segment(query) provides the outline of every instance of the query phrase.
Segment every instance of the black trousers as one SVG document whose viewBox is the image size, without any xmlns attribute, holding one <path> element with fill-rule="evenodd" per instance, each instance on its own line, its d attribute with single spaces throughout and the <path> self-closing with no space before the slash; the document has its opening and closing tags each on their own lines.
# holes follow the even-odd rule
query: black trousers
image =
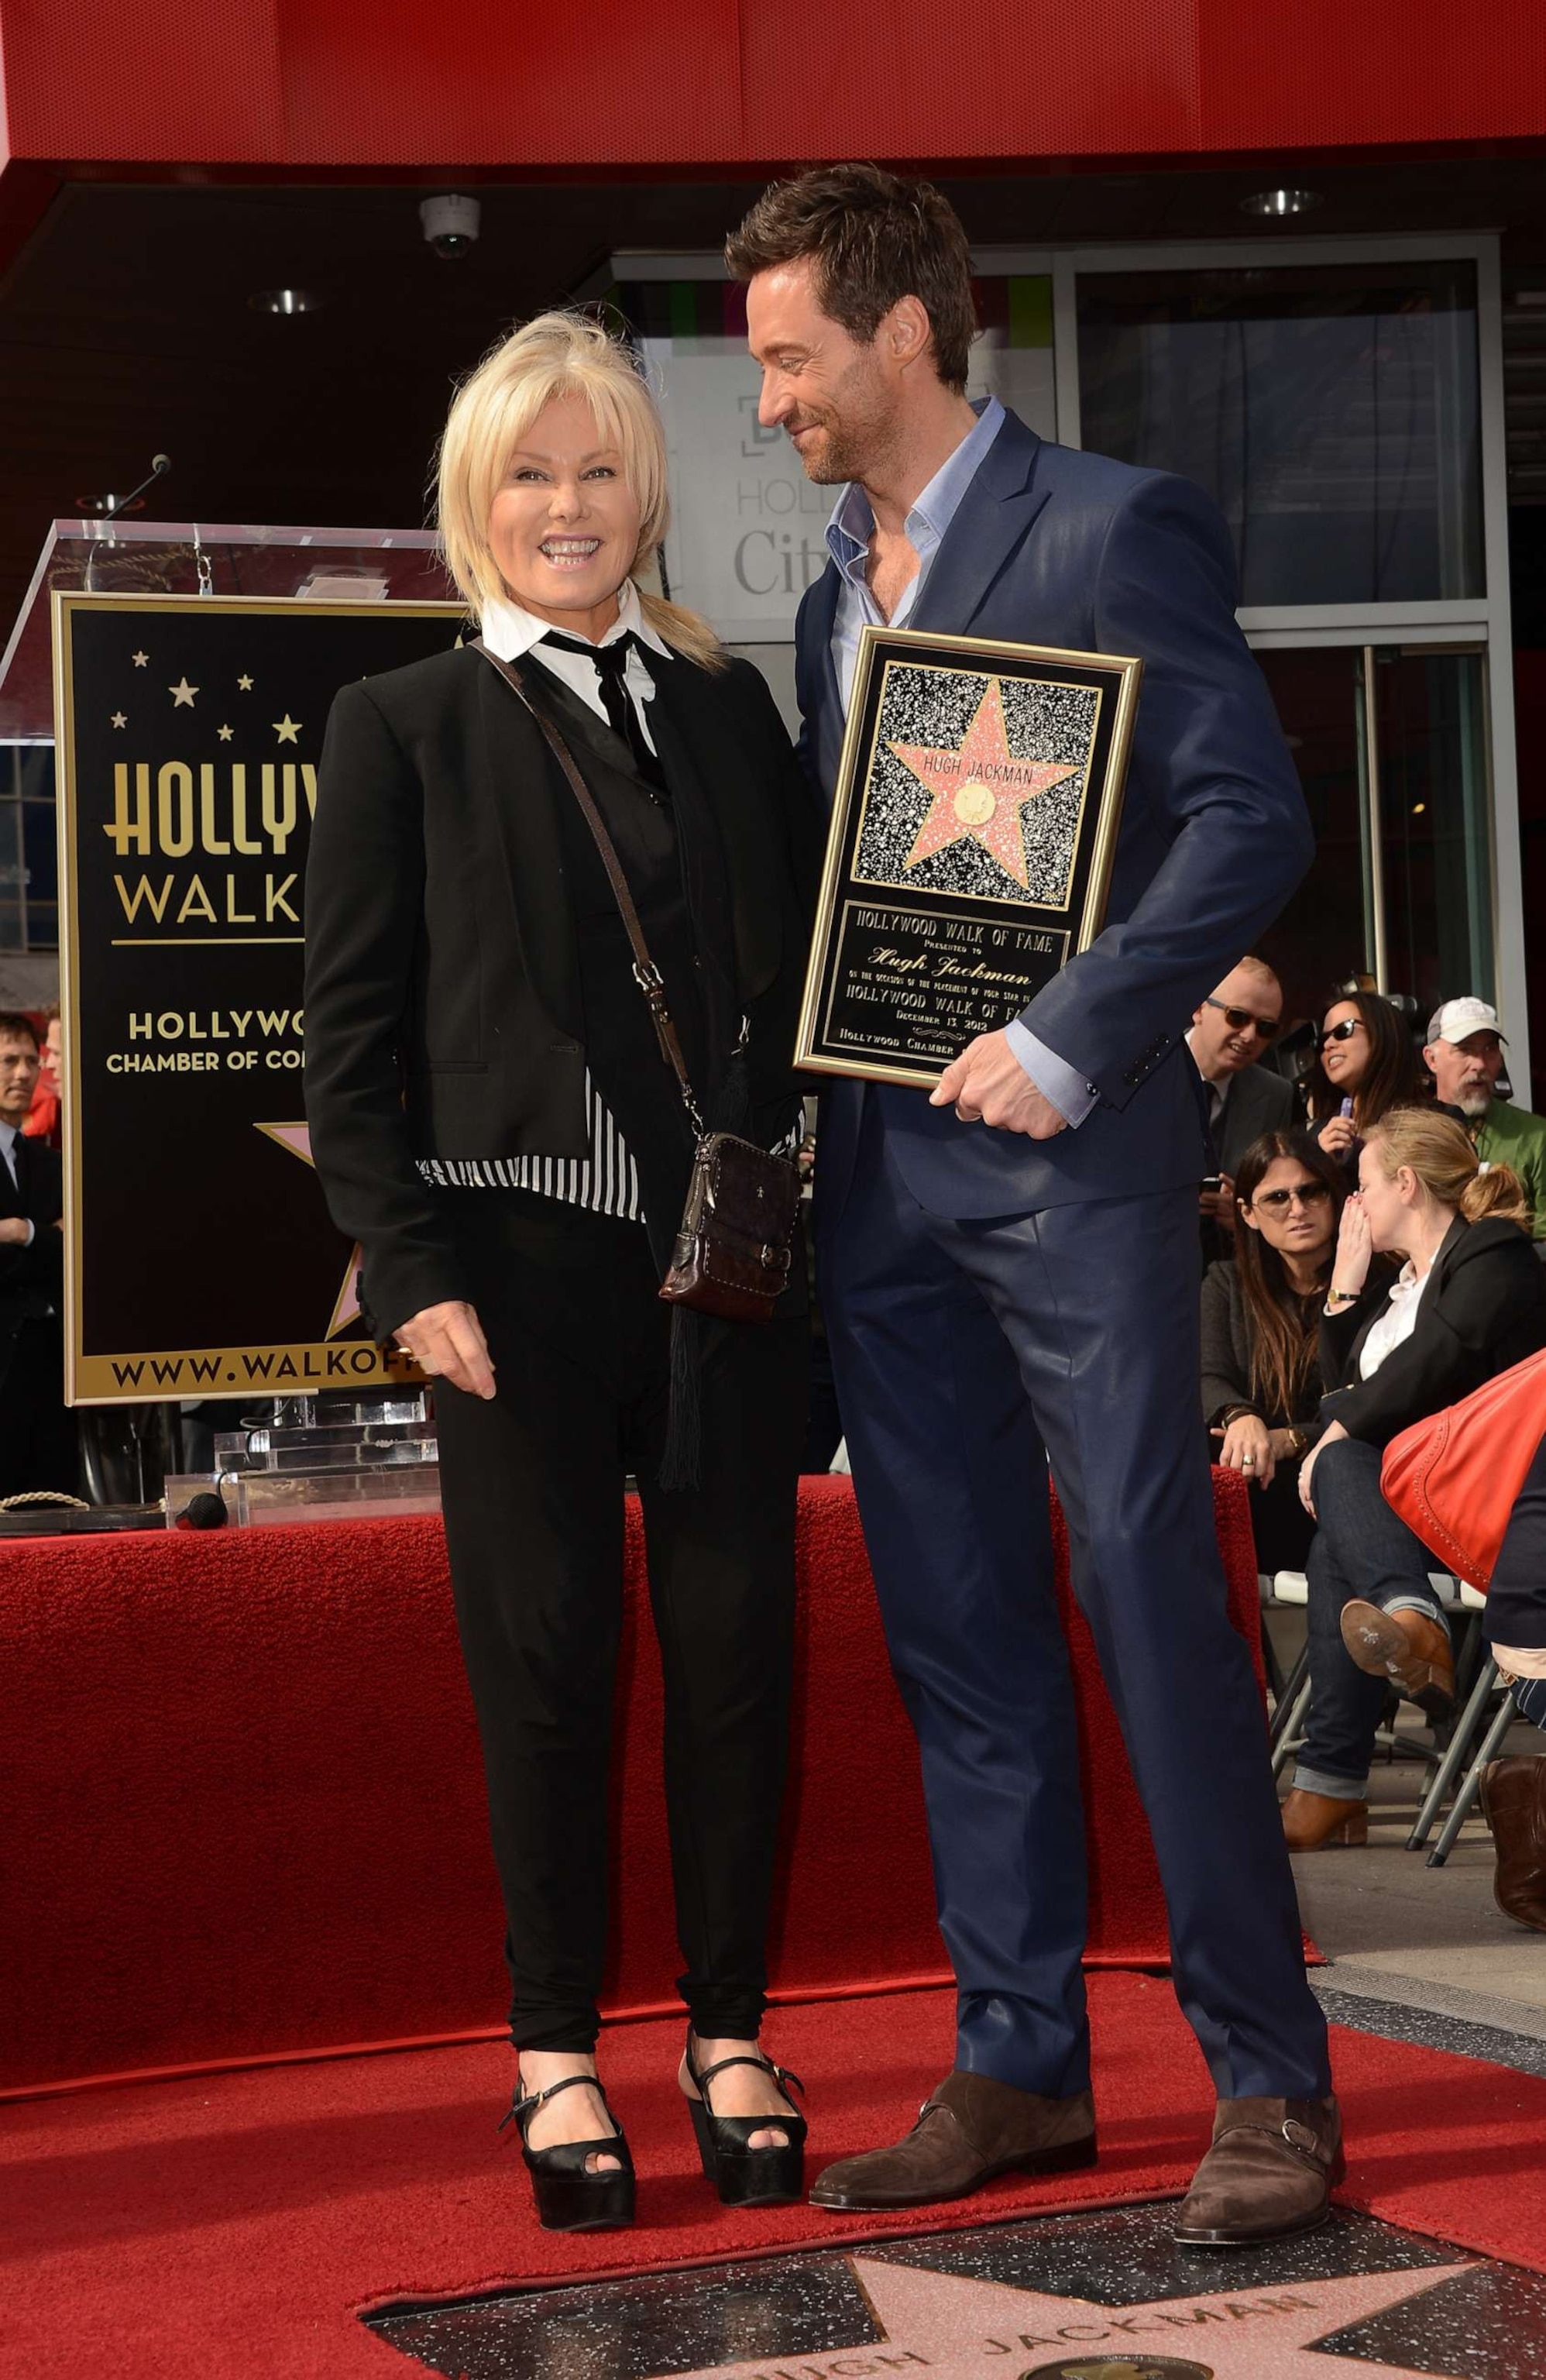
<svg viewBox="0 0 1546 2380">
<path fill-rule="evenodd" d="M 63 1320 L 56 1315 L 20 1323 L 0 1390 L 0 1497 L 43 1490 L 80 1495 L 79 1455 L 76 1414 L 65 1405 Z"/>
<path fill-rule="evenodd" d="M 684 2001 L 700 2035 L 755 2036 L 765 2007 L 767 1924 L 787 1754 L 794 1592 L 794 1524 L 807 1361 L 805 1317 L 762 1325 L 710 1325 L 701 1367 L 702 1452 L 699 1487 L 668 1493 L 653 1484 L 667 1414 L 669 1321 L 643 1228 L 521 1192 L 483 1189 L 445 1194 L 498 1378 L 498 1398 L 485 1402 L 441 1383 L 436 1393 L 443 1501 L 459 1633 L 481 1735 L 495 1854 L 507 1913 L 513 2039 L 518 2048 L 586 2052 L 595 2044 L 607 1941 L 610 1756 L 622 1596 L 624 1473 L 636 1472 L 643 1500 L 651 1604 L 664 1672 L 666 1792 Z"/>
</svg>

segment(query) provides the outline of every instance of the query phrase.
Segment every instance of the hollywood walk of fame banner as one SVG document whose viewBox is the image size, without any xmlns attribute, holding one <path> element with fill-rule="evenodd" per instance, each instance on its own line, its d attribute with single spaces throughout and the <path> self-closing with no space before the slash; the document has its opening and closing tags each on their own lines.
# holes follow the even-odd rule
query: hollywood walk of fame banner
<svg viewBox="0 0 1546 2380">
<path fill-rule="evenodd" d="M 800 1027 L 798 1062 L 815 1071 L 933 1088 L 944 1068 L 977 1035 L 1002 1027 L 1101 929 L 1142 663 L 1135 660 L 870 626 L 862 635 Z"/>
<path fill-rule="evenodd" d="M 324 727 L 339 687 L 451 647 L 463 614 L 457 605 L 59 592 L 54 598 L 66 1085 L 66 1393 L 73 1403 L 259 1397 L 312 1390 L 376 1388 L 419 1375 L 373 1345 L 355 1303 L 356 1254 L 330 1220 L 310 1158 L 304 1106 L 303 886 Z"/>
</svg>

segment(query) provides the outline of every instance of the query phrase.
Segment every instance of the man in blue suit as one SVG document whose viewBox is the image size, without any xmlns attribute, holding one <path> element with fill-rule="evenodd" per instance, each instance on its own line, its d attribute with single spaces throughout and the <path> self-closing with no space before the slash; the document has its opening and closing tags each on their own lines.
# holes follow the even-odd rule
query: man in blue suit
<svg viewBox="0 0 1546 2380">
<path fill-rule="evenodd" d="M 1342 2158 L 1323 2019 L 1305 1979 L 1300 1930 L 1249 1655 L 1228 1619 L 1198 1415 L 1197 1185 L 1210 1169 L 1199 1079 L 1184 1041 L 1194 1007 L 1279 912 L 1313 850 L 1304 803 L 1263 684 L 1234 619 L 1234 555 L 1215 509 L 1187 481 L 1045 443 L 994 401 L 975 409 L 963 395 L 973 319 L 968 244 L 952 209 L 930 186 L 852 164 L 815 172 L 768 190 L 727 246 L 763 376 L 762 421 L 786 429 L 812 480 L 845 484 L 828 531 L 829 561 L 797 621 L 797 677 L 809 762 L 831 799 L 861 626 L 867 622 L 1142 658 L 1145 666 L 1105 929 L 1004 1030 L 978 1038 L 948 1068 L 936 1092 L 842 1081 L 826 1097 L 817 1156 L 817 1255 L 842 1415 L 893 1664 L 921 1745 L 940 1922 L 960 1987 L 955 2066 L 904 2141 L 828 2167 L 814 2193 L 827 2207 L 905 2207 L 964 2194 L 997 2172 L 1081 2166 L 1095 2156 L 1083 1979 L 1086 1876 L 1074 1709 L 1056 1604 L 1045 1481 L 1048 1458 L 1070 1528 L 1074 1574 L 1148 1815 L 1167 1899 L 1176 1987 L 1219 2093 L 1214 2140 L 1178 2219 L 1189 2245 L 1237 2245 L 1322 2222 Z"/>
</svg>

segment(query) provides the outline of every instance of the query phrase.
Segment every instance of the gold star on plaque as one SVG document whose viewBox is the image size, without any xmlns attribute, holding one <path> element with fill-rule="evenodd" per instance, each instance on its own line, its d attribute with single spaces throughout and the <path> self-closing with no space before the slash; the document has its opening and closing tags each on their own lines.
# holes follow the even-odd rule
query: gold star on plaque
<svg viewBox="0 0 1546 2380">
<path fill-rule="evenodd" d="M 121 711 L 112 713 L 111 723 L 114 729 L 120 730 L 127 728 L 127 714 Z"/>
<path fill-rule="evenodd" d="M 272 722 L 276 731 L 277 740 L 281 743 L 297 743 L 300 726 L 305 722 L 295 722 L 287 710 L 282 722 Z"/>
<path fill-rule="evenodd" d="M 149 654 L 141 650 L 131 656 L 133 664 L 137 668 L 143 668 L 148 665 Z"/>
<path fill-rule="evenodd" d="M 228 724 L 223 724 L 216 730 L 219 740 L 225 742 L 232 740 L 234 734 L 234 729 Z"/>
<path fill-rule="evenodd" d="M 237 683 L 238 690 L 248 691 L 252 689 L 254 682 L 250 674 L 243 674 L 238 677 Z"/>
<path fill-rule="evenodd" d="M 186 673 L 178 684 L 168 688 L 174 698 L 174 707 L 194 707 L 194 698 L 199 689 L 187 682 Z"/>
</svg>

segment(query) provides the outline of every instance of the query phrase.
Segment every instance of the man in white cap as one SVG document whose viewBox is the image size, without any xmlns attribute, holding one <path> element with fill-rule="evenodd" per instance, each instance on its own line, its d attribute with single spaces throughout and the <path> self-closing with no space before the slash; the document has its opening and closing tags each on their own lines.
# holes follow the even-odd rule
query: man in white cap
<svg viewBox="0 0 1546 2380">
<path fill-rule="evenodd" d="M 1437 1101 L 1460 1114 L 1482 1163 L 1507 1163 L 1521 1179 L 1534 1211 L 1534 1238 L 1546 1241 L 1546 1119 L 1496 1096 L 1496 1086 L 1504 1070 L 1506 1038 L 1502 1034 L 1496 1009 L 1478 997 L 1465 995 L 1444 1002 L 1431 1019 L 1423 1058 L 1434 1079 Z"/>
</svg>

